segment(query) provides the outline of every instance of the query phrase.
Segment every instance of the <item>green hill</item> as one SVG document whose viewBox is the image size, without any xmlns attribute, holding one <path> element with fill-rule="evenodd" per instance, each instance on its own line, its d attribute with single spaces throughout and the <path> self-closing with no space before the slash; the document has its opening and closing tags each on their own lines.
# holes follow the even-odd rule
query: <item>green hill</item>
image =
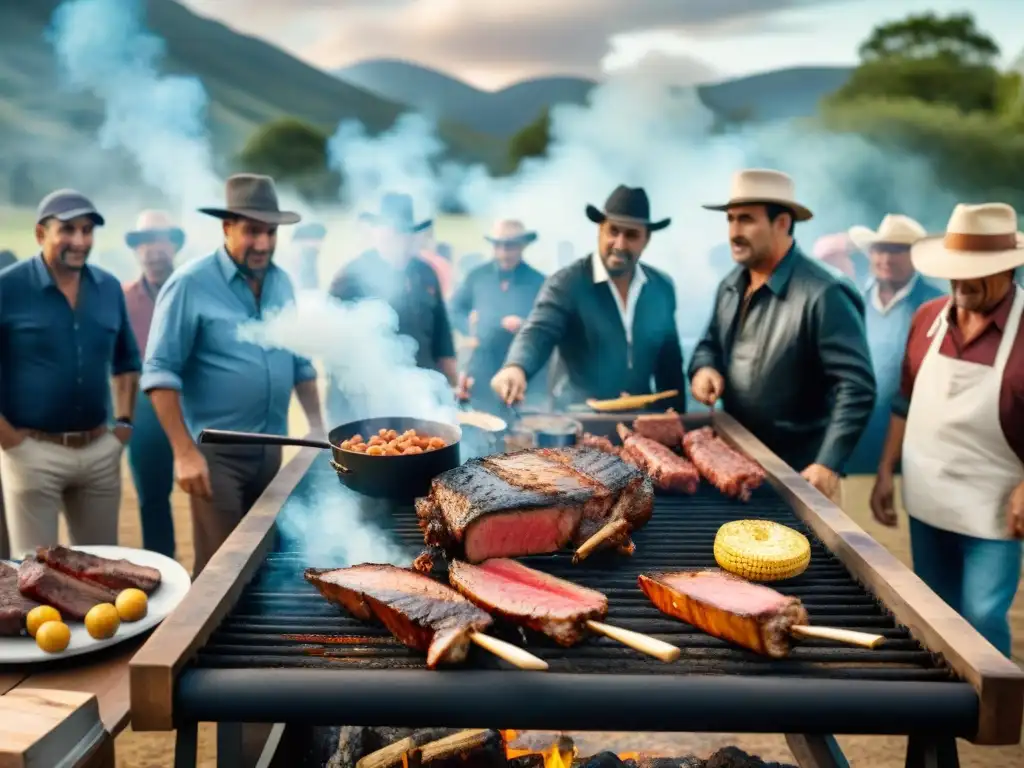
<svg viewBox="0 0 1024 768">
<path fill-rule="evenodd" d="M 233 158 L 257 126 L 288 114 L 332 132 L 341 120 L 357 119 L 372 133 L 388 128 L 404 108 L 305 64 L 266 42 L 240 34 L 219 23 L 195 14 L 174 0 L 144 0 L 146 27 L 166 43 L 165 72 L 198 76 L 209 98 L 207 123 L 215 153 L 222 158 Z M 6 149 L 0 160 L 0 179 L 8 177 L 8 185 L 0 184 L 0 200 L 10 197 L 10 188 L 17 187 L 30 199 L 38 189 L 93 180 L 98 172 L 106 177 L 117 176 L 111 169 L 129 167 L 126 158 L 96 149 L 96 133 L 104 118 L 102 103 L 92 95 L 66 92 L 60 85 L 53 51 L 45 35 L 59 0 L 0 0 L 0 145 Z M 490 163 L 502 162 L 505 142 L 452 123 L 441 123 L 441 133 L 454 157 Z"/>
</svg>

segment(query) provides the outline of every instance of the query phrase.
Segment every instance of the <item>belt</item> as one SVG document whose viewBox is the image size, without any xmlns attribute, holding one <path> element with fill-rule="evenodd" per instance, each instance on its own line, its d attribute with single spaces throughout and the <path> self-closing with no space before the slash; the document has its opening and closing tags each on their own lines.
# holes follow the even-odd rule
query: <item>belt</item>
<svg viewBox="0 0 1024 768">
<path fill-rule="evenodd" d="M 71 448 L 83 448 L 91 444 L 109 432 L 109 428 L 105 425 L 101 425 L 91 430 L 85 431 L 58 433 L 51 433 L 34 430 L 28 430 L 28 434 L 31 438 L 41 441 L 60 445 Z"/>
</svg>

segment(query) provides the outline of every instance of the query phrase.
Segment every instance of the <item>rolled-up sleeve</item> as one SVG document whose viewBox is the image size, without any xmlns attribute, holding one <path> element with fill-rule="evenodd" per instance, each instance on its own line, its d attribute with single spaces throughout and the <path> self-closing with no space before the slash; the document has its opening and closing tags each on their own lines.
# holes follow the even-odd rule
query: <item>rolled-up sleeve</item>
<svg viewBox="0 0 1024 768">
<path fill-rule="evenodd" d="M 295 383 L 298 384 L 309 381 L 316 380 L 317 376 L 317 372 L 312 362 L 307 358 L 296 355 L 294 357 L 294 375 Z"/>
<path fill-rule="evenodd" d="M 856 446 L 870 418 L 876 398 L 876 384 L 869 350 L 867 346 L 862 299 L 844 284 L 838 283 L 829 287 L 817 300 L 812 309 L 818 349 L 823 374 L 829 386 L 832 397 L 831 417 L 815 463 L 840 473 Z"/>
<path fill-rule="evenodd" d="M 116 289 L 119 309 L 120 324 L 113 351 L 112 372 L 114 376 L 141 372 L 142 364 L 139 350 L 127 311 L 124 293 L 120 285 L 116 285 Z"/>
<path fill-rule="evenodd" d="M 198 327 L 198 321 L 191 305 L 187 281 L 174 274 L 159 294 L 156 302 L 140 385 L 141 389 L 147 392 L 154 389 L 169 389 L 181 391 L 182 387 L 182 374 L 192 350 L 193 343 Z"/>
</svg>

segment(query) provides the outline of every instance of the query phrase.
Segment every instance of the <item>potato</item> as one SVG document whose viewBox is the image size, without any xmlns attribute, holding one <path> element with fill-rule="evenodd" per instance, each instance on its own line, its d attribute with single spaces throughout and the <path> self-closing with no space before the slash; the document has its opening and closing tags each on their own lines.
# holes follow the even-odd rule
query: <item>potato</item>
<svg viewBox="0 0 1024 768">
<path fill-rule="evenodd" d="M 98 640 L 108 639 L 116 633 L 120 625 L 120 619 L 116 607 L 109 603 L 102 603 L 95 606 L 86 614 L 84 622 L 90 636 Z"/>
<path fill-rule="evenodd" d="M 121 621 L 132 622 L 140 620 L 146 616 L 148 611 L 148 596 L 141 590 L 134 588 L 129 588 L 120 592 L 115 601 L 115 607 Z"/>
<path fill-rule="evenodd" d="M 49 621 L 61 622 L 62 618 L 59 612 L 51 606 L 45 605 L 41 605 L 32 609 L 26 616 L 26 627 L 29 635 L 35 638 L 39 627 Z"/>
<path fill-rule="evenodd" d="M 35 639 L 39 648 L 48 653 L 61 653 L 69 646 L 71 635 L 69 627 L 61 621 L 47 621 L 37 628 Z"/>
</svg>

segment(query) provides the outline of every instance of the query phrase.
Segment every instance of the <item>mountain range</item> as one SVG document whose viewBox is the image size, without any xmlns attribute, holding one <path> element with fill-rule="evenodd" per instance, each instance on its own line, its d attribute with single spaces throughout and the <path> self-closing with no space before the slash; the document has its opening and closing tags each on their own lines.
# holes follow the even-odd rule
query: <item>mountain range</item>
<svg viewBox="0 0 1024 768">
<path fill-rule="evenodd" d="M 452 158 L 485 163 L 497 170 L 506 162 L 508 137 L 535 119 L 545 107 L 560 103 L 584 104 L 596 81 L 569 77 L 548 77 L 521 82 L 496 92 L 484 92 L 448 75 L 415 64 L 390 60 L 365 61 L 333 74 L 312 67 L 263 40 L 243 35 L 223 24 L 197 14 L 174 0 L 142 0 L 145 27 L 164 42 L 163 73 L 198 77 L 208 97 L 205 119 L 212 148 L 225 169 L 254 131 L 271 120 L 291 115 L 330 134 L 342 120 L 358 120 L 372 134 L 389 127 L 402 112 L 415 109 L 439 120 L 439 132 Z M 94 189 L 104 180 L 113 185 L 128 177 L 133 164 L 122 151 L 100 149 L 96 137 L 105 117 L 105 104 L 91 93 L 70 92 L 62 87 L 47 30 L 60 0 L 0 0 L 0 147 L 0 201 L 12 198 L 24 202 L 55 186 L 82 185 Z M 801 68 L 768 73 L 700 87 L 701 98 L 712 110 L 730 117 L 772 119 L 811 114 L 820 98 L 840 86 L 850 72 L 841 68 Z"/>
<path fill-rule="evenodd" d="M 415 63 L 391 59 L 362 61 L 336 71 L 336 75 L 345 82 L 391 101 L 409 105 L 432 117 L 445 118 L 481 133 L 509 137 L 534 120 L 544 108 L 558 103 L 585 104 L 590 91 L 599 84 L 589 79 L 569 77 L 549 77 L 526 80 L 494 92 L 480 90 L 452 76 Z M 798 67 L 785 69 L 699 86 L 697 90 L 704 104 L 721 116 L 733 119 L 773 120 L 807 116 L 814 113 L 821 99 L 841 87 L 853 71 L 847 67 Z"/>
</svg>

